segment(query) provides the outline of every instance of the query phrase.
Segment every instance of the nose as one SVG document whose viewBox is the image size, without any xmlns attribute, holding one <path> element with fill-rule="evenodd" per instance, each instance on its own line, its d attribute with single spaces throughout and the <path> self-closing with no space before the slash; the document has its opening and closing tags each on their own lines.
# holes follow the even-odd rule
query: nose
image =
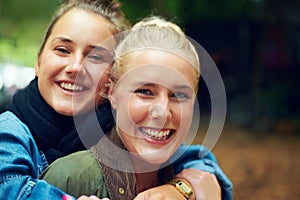
<svg viewBox="0 0 300 200">
<path fill-rule="evenodd" d="M 75 55 L 70 58 L 70 61 L 66 68 L 65 67 L 66 72 L 77 74 L 79 73 L 83 73 L 85 69 L 84 66 L 84 56 L 81 55 L 81 53 L 76 53 L 78 54 L 73 54 Z"/>
<path fill-rule="evenodd" d="M 161 98 L 154 104 L 150 107 L 150 113 L 149 111 L 150 118 L 155 119 L 162 119 L 167 120 L 170 116 L 171 118 L 171 112 L 169 104 L 168 98 L 162 97 L 164 98 Z"/>
</svg>

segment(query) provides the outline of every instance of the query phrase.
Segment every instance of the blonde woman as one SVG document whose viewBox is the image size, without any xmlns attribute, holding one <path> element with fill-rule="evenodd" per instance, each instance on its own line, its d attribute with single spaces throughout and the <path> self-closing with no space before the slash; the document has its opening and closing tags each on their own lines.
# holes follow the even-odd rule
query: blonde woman
<svg viewBox="0 0 300 200">
<path fill-rule="evenodd" d="M 115 112 L 116 125 L 110 133 L 89 150 L 75 153 L 54 162 L 43 175 L 43 179 L 76 197 L 82 194 L 95 195 L 100 198 L 121 199 L 146 199 L 144 192 L 151 188 L 170 183 L 169 185 L 179 191 L 173 199 L 230 199 L 229 191 L 222 192 L 215 175 L 205 172 L 199 172 L 199 178 L 202 177 L 203 184 L 201 188 L 194 189 L 188 181 L 176 178 L 171 161 L 183 141 L 188 135 L 192 120 L 194 106 L 200 73 L 200 65 L 198 55 L 195 48 L 176 24 L 164 20 L 158 17 L 151 17 L 143 20 L 135 25 L 131 31 L 125 34 L 124 38 L 115 50 L 115 62 L 112 69 L 109 82 L 108 98 Z M 168 199 L 159 193 L 150 195 L 147 199 Z M 213 157 L 209 154 L 205 159 Z M 213 158 L 211 162 L 217 162 Z"/>
</svg>

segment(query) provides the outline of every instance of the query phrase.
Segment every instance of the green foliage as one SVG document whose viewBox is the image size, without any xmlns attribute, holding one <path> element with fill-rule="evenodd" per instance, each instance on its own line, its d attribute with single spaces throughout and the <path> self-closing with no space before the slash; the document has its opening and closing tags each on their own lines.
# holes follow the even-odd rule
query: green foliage
<svg viewBox="0 0 300 200">
<path fill-rule="evenodd" d="M 25 19 L 30 19 L 34 20 L 41 19 L 47 19 L 52 14 L 53 10 L 58 4 L 61 1 L 57 0 L 27 0 L 23 1 L 19 0 L 0 0 L 0 12 L 2 17 L 9 18 L 9 19 L 17 21 Z"/>
<path fill-rule="evenodd" d="M 53 12 L 62 0 L 0 0 L 0 62 L 7 61 L 12 62 L 16 62 L 27 65 L 32 65 L 35 61 L 37 52 L 42 39 Z M 235 19 L 239 16 L 251 13 L 254 7 L 254 0 L 191 0 L 187 1 L 179 0 L 142 0 L 138 1 L 134 0 L 120 0 L 122 8 L 131 22 L 134 23 L 143 17 L 148 16 L 151 14 L 158 14 L 169 19 L 174 20 L 182 25 L 189 20 L 202 19 L 223 19 Z"/>
<path fill-rule="evenodd" d="M 24 46 L 26 46 L 26 50 L 25 48 L 18 48 L 14 47 L 15 42 L 13 41 L 2 39 L 4 40 L 0 40 L 0 51 L 1 53 L 0 58 L 0 62 L 16 63 L 22 65 L 29 66 L 33 66 L 33 65 L 35 61 L 36 50 L 36 46 L 32 45 L 31 46 L 27 44 L 23 45 Z M 13 42 L 14 44 L 11 43 Z M 19 45 L 22 46 L 21 44 Z"/>
<path fill-rule="evenodd" d="M 28 0 L 24 1 L 16 0 L 0 0 L 0 63 L 5 62 L 16 63 L 22 65 L 33 66 L 35 61 L 38 49 L 46 28 L 52 15 L 53 11 L 57 7 L 59 0 Z"/>
<path fill-rule="evenodd" d="M 125 13 L 128 19 L 133 23 L 137 21 L 139 19 L 145 16 L 149 15 L 149 14 L 151 11 L 151 2 L 149 1 L 140 1 L 137 4 L 135 0 L 121 0 L 121 6 Z"/>
<path fill-rule="evenodd" d="M 185 13 L 188 13 L 188 16 L 186 16 L 186 20 L 198 19 L 215 20 L 235 20 L 242 16 L 249 16 L 253 14 L 253 9 L 255 8 L 256 4 L 254 0 L 225 0 L 227 1 L 221 0 L 193 0 L 183 6 L 185 6 Z"/>
</svg>

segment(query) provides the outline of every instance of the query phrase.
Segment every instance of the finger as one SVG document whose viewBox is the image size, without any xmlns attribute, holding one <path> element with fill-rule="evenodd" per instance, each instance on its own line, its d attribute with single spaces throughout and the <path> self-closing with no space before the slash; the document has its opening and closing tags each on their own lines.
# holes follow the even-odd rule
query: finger
<svg viewBox="0 0 300 200">
<path fill-rule="evenodd" d="M 76 200 L 88 200 L 89 198 L 87 196 L 83 195 L 81 196 Z"/>
<path fill-rule="evenodd" d="M 80 196 L 77 200 L 108 200 L 110 199 L 106 198 L 101 199 L 93 195 L 88 197 L 89 196 L 82 195 L 84 196 Z"/>
<path fill-rule="evenodd" d="M 96 196 L 93 195 L 88 197 L 90 198 L 88 199 L 93 200 L 102 200 L 100 199 Z"/>
<path fill-rule="evenodd" d="M 62 196 L 62 200 L 73 200 L 74 198 L 69 195 L 65 194 Z"/>
<path fill-rule="evenodd" d="M 135 200 L 147 200 L 148 198 L 148 192 L 141 192 L 143 193 L 139 193 L 134 199 Z"/>
</svg>

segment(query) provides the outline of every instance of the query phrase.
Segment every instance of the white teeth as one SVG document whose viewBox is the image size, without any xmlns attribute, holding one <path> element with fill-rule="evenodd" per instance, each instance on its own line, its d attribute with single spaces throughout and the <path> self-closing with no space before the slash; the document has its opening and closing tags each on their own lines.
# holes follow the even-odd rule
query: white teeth
<svg viewBox="0 0 300 200">
<path fill-rule="evenodd" d="M 69 83 L 65 83 L 64 82 L 60 83 L 60 86 L 65 89 L 67 90 L 76 91 L 82 91 L 83 89 L 83 87 L 73 84 Z"/>
<path fill-rule="evenodd" d="M 169 130 L 160 131 L 148 128 L 141 128 L 140 130 L 146 135 L 152 138 L 152 139 L 161 140 L 165 140 L 169 137 L 167 136 L 173 131 Z"/>
</svg>

